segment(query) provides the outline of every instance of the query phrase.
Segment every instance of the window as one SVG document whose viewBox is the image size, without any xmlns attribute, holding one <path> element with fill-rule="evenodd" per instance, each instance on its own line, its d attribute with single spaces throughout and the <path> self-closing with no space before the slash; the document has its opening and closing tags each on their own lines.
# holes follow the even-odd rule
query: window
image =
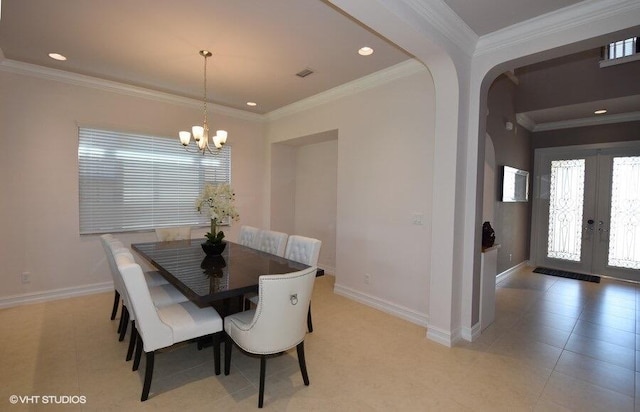
<svg viewBox="0 0 640 412">
<path fill-rule="evenodd" d="M 640 60 L 640 42 L 638 37 L 632 37 L 630 38 L 610 43 L 602 48 L 602 59 L 599 63 L 600 68 L 610 67 L 616 65 Z"/>
<path fill-rule="evenodd" d="M 186 152 L 175 139 L 84 128 L 79 128 L 79 144 L 78 148 L 79 182 L 80 234 L 149 230 L 159 227 L 192 225 L 190 226 L 209 225 L 208 217 L 197 213 L 195 202 L 205 182 L 218 183 L 230 183 L 231 165 L 231 148 L 225 145 L 216 155 Z"/>
<path fill-rule="evenodd" d="M 633 55 L 638 53 L 638 44 L 637 37 L 633 37 L 627 39 L 615 42 L 610 43 L 606 48 L 606 59 L 611 60 L 621 58 Z"/>
</svg>

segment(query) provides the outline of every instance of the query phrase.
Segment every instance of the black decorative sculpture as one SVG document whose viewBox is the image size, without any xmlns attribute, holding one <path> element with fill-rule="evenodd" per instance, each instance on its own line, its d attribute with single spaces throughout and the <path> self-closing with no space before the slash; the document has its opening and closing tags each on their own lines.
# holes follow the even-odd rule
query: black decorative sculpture
<svg viewBox="0 0 640 412">
<path fill-rule="evenodd" d="M 495 232 L 493 228 L 491 226 L 489 221 L 483 223 L 482 234 L 482 248 L 485 249 L 489 248 L 493 246 L 495 242 Z"/>
</svg>

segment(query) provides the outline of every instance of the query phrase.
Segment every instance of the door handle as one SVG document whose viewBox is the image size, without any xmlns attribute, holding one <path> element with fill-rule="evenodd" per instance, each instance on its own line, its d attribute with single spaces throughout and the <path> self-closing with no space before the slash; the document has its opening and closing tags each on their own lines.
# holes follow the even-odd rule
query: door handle
<svg viewBox="0 0 640 412">
<path fill-rule="evenodd" d="M 593 224 L 594 226 L 595 221 L 592 219 L 588 219 L 586 223 L 587 223 L 587 226 L 583 229 L 586 231 L 593 231 L 594 229 Z"/>
</svg>

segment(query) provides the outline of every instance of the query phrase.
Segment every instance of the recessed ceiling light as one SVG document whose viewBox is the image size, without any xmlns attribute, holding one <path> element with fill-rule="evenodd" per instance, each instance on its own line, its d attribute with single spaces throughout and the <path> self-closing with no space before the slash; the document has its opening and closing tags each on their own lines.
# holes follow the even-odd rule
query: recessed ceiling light
<svg viewBox="0 0 640 412">
<path fill-rule="evenodd" d="M 374 50 L 371 48 L 366 46 L 361 48 L 358 51 L 359 54 L 363 56 L 368 56 L 372 54 L 373 54 Z"/>
<path fill-rule="evenodd" d="M 245 104 L 248 106 L 254 107 L 257 106 L 257 103 L 250 101 Z"/>
<path fill-rule="evenodd" d="M 594 111 L 594 114 L 600 115 L 598 114 L 603 114 L 607 113 L 607 110 L 605 109 L 601 109 Z"/>
<path fill-rule="evenodd" d="M 67 59 L 65 56 L 58 53 L 49 53 L 49 57 L 56 60 L 62 61 L 66 61 Z"/>
</svg>

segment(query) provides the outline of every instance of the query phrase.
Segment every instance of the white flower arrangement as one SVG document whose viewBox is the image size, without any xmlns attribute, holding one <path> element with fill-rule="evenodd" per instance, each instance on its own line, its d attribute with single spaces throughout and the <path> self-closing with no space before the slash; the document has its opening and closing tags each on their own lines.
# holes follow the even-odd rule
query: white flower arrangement
<svg viewBox="0 0 640 412">
<path fill-rule="evenodd" d="M 211 220 L 211 232 L 206 235 L 210 243 L 220 243 L 224 237 L 223 231 L 216 232 L 216 228 L 223 220 L 228 218 L 234 221 L 239 221 L 239 216 L 234 204 L 235 198 L 235 194 L 229 184 L 221 184 L 215 185 L 206 183 L 200 195 L 196 201 L 196 207 L 198 212 L 207 214 Z"/>
</svg>

